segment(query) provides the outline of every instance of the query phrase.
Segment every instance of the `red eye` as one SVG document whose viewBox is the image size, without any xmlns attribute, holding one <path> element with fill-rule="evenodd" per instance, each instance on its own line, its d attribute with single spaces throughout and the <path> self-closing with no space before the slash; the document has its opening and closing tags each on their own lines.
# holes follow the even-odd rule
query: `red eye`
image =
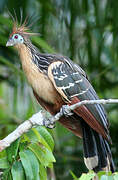
<svg viewBox="0 0 118 180">
<path fill-rule="evenodd" d="M 17 39 L 18 39 L 18 35 L 15 35 L 14 38 Z"/>
</svg>

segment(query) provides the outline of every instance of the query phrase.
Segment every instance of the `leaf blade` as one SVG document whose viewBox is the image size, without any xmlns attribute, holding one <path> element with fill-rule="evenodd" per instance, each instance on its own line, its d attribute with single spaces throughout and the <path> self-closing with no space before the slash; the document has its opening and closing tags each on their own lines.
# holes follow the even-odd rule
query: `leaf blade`
<svg viewBox="0 0 118 180">
<path fill-rule="evenodd" d="M 24 150 L 26 151 L 23 151 L 19 153 L 20 155 L 21 161 L 23 165 L 26 175 L 27 179 L 30 180 L 37 180 L 41 179 L 39 177 L 39 164 L 37 159 L 33 152 L 29 150 Z"/>
<path fill-rule="evenodd" d="M 22 180 L 20 179 L 25 180 L 24 170 L 23 169 L 22 165 L 20 161 L 15 161 L 13 164 L 11 171 L 12 176 L 13 180 L 17 180 L 15 179 L 20 180 Z"/>
</svg>

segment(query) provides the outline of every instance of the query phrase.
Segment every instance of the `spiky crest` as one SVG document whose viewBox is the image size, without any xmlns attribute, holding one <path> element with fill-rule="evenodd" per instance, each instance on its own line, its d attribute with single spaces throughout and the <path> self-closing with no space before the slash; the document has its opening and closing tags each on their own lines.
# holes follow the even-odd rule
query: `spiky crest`
<svg viewBox="0 0 118 180">
<path fill-rule="evenodd" d="M 29 18 L 27 15 L 23 23 L 22 22 L 23 15 L 22 10 L 20 11 L 21 19 L 20 24 L 18 24 L 18 21 L 15 10 L 14 12 L 15 18 L 13 17 L 11 13 L 10 12 L 10 17 L 11 15 L 13 23 L 12 34 L 11 32 L 10 37 L 14 34 L 18 34 L 32 36 L 33 35 L 37 35 L 40 33 L 36 33 L 28 32 L 30 29 L 29 28 L 31 25 L 32 24 L 28 25 Z"/>
</svg>

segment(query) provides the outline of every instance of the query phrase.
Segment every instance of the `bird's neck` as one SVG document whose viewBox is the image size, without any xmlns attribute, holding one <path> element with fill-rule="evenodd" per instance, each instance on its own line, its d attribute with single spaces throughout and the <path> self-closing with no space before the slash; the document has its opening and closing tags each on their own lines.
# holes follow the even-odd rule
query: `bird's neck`
<svg viewBox="0 0 118 180">
<path fill-rule="evenodd" d="M 24 71 L 26 74 L 27 75 L 30 71 L 31 68 L 35 65 L 32 60 L 32 55 L 30 49 L 24 44 L 19 44 L 14 47 L 17 49 L 20 56 L 21 63 Z"/>
<path fill-rule="evenodd" d="M 49 64 L 48 59 L 45 59 L 35 46 L 30 42 L 31 43 L 25 44 L 20 44 L 15 46 L 17 49 L 19 53 L 20 57 L 23 67 L 24 67 L 24 63 L 26 66 L 26 62 L 27 64 L 29 60 L 30 61 L 37 66 L 39 71 L 46 73 L 47 73 L 47 70 L 50 63 Z"/>
</svg>

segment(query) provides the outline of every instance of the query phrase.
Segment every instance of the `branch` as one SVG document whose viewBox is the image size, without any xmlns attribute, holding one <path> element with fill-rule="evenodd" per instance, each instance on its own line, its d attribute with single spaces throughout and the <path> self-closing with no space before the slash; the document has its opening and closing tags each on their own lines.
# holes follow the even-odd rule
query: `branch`
<svg viewBox="0 0 118 180">
<path fill-rule="evenodd" d="M 83 105 L 90 104 L 109 104 L 118 103 L 118 99 L 110 99 L 106 100 L 103 99 L 99 100 L 85 100 L 70 106 L 66 105 L 61 107 L 59 114 L 58 112 L 55 116 L 51 116 L 51 118 L 47 119 L 41 111 L 35 114 L 28 120 L 27 120 L 16 128 L 16 130 L 15 130 L 2 140 L 0 140 L 0 152 L 9 146 L 10 146 L 10 144 L 20 137 L 20 136 L 30 130 L 32 127 L 37 126 L 43 126 L 43 125 L 50 128 L 53 128 L 54 123 L 60 119 L 63 115 L 68 115 L 68 116 L 72 115 L 71 111 Z"/>
</svg>

